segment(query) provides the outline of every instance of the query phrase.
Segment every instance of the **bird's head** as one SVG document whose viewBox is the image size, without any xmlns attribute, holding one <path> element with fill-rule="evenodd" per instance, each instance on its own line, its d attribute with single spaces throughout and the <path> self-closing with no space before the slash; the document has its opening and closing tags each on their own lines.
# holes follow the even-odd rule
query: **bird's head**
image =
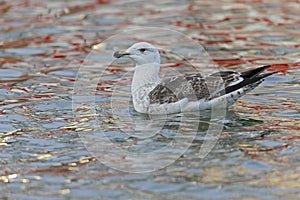
<svg viewBox="0 0 300 200">
<path fill-rule="evenodd" d="M 140 43 L 136 43 L 124 51 L 116 51 L 113 55 L 115 58 L 128 57 L 135 62 L 135 64 L 139 66 L 140 65 L 149 64 L 151 63 L 160 64 L 160 55 L 158 49 L 152 45 L 146 42 L 138 42 Z"/>
</svg>

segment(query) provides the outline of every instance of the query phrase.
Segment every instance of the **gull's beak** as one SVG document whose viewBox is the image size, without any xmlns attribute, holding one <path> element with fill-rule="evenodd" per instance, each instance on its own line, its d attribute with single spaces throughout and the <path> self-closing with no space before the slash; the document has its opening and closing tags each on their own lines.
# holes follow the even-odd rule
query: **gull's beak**
<svg viewBox="0 0 300 200">
<path fill-rule="evenodd" d="M 128 52 L 124 51 L 118 51 L 114 52 L 113 56 L 116 58 L 120 58 L 124 56 L 127 56 L 132 55 Z"/>
</svg>

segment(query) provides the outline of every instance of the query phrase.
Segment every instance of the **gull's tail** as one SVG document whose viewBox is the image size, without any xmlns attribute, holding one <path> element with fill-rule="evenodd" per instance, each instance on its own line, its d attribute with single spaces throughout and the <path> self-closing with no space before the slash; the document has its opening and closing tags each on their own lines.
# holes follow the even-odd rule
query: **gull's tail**
<svg viewBox="0 0 300 200">
<path fill-rule="evenodd" d="M 264 79 L 264 78 L 279 72 L 273 72 L 260 74 L 264 71 L 272 66 L 268 65 L 267 66 L 263 66 L 258 68 L 249 70 L 244 72 L 241 72 L 241 75 L 240 75 L 243 79 L 244 80 L 234 85 L 229 86 L 225 88 L 225 93 L 227 94 L 238 90 L 244 87 L 248 86 L 253 89 L 254 88 L 260 84 Z M 249 92 L 251 90 L 250 88 Z"/>
</svg>

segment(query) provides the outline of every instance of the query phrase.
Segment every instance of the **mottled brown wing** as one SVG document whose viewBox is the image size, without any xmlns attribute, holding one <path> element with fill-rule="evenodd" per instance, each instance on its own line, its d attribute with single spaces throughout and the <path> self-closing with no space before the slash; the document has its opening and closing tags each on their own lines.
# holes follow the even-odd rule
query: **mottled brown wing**
<svg viewBox="0 0 300 200">
<path fill-rule="evenodd" d="M 158 104 L 169 103 L 173 103 L 185 98 L 187 98 L 192 101 L 194 100 L 195 101 L 209 96 L 209 92 L 206 85 L 204 78 L 199 74 L 195 75 L 189 76 L 179 76 L 168 78 L 163 79 L 149 94 L 150 102 L 151 104 L 160 103 Z"/>
<path fill-rule="evenodd" d="M 242 72 L 241 73 L 232 71 L 223 71 L 212 74 L 204 78 L 200 74 L 185 76 L 181 76 L 163 79 L 160 84 L 155 87 L 149 94 L 150 102 L 152 104 L 157 103 L 161 104 L 166 103 L 173 103 L 185 98 L 187 98 L 191 101 L 194 101 L 202 99 L 209 100 L 219 97 L 237 90 L 244 87 L 253 87 L 252 89 L 262 82 L 264 78 L 276 73 L 278 72 L 273 72 L 262 74 L 260 74 L 271 66 L 263 66 L 258 68 Z"/>
<path fill-rule="evenodd" d="M 234 72 L 228 71 L 219 72 L 206 77 L 205 78 L 199 74 L 186 76 L 179 76 L 168 78 L 163 79 L 149 94 L 150 102 L 152 104 L 159 103 L 157 104 L 169 103 L 173 103 L 185 98 L 187 98 L 191 101 L 196 101 L 202 99 L 211 99 L 225 94 L 224 88 L 229 85 L 233 82 L 237 80 L 238 74 Z"/>
</svg>

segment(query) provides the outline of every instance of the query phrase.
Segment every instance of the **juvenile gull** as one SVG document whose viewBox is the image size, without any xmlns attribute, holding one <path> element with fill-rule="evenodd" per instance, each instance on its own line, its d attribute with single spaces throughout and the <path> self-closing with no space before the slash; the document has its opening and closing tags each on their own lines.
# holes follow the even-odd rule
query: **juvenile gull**
<svg viewBox="0 0 300 200">
<path fill-rule="evenodd" d="M 269 76 L 277 72 L 275 72 L 260 74 L 265 70 L 271 66 L 265 66 L 243 72 L 225 71 L 218 72 L 204 77 L 199 74 L 169 77 L 161 79 L 159 76 L 160 64 L 160 55 L 158 49 L 149 43 L 144 42 L 140 42 L 131 46 L 125 51 L 116 51 L 113 56 L 116 58 L 127 56 L 135 63 L 135 69 L 131 86 L 131 92 L 133 100 L 133 104 L 136 111 L 141 113 L 156 114 L 164 114 L 202 110 L 211 108 L 219 105 L 225 101 L 227 106 L 231 105 L 239 98 L 259 85 L 263 81 L 265 77 Z"/>
</svg>

